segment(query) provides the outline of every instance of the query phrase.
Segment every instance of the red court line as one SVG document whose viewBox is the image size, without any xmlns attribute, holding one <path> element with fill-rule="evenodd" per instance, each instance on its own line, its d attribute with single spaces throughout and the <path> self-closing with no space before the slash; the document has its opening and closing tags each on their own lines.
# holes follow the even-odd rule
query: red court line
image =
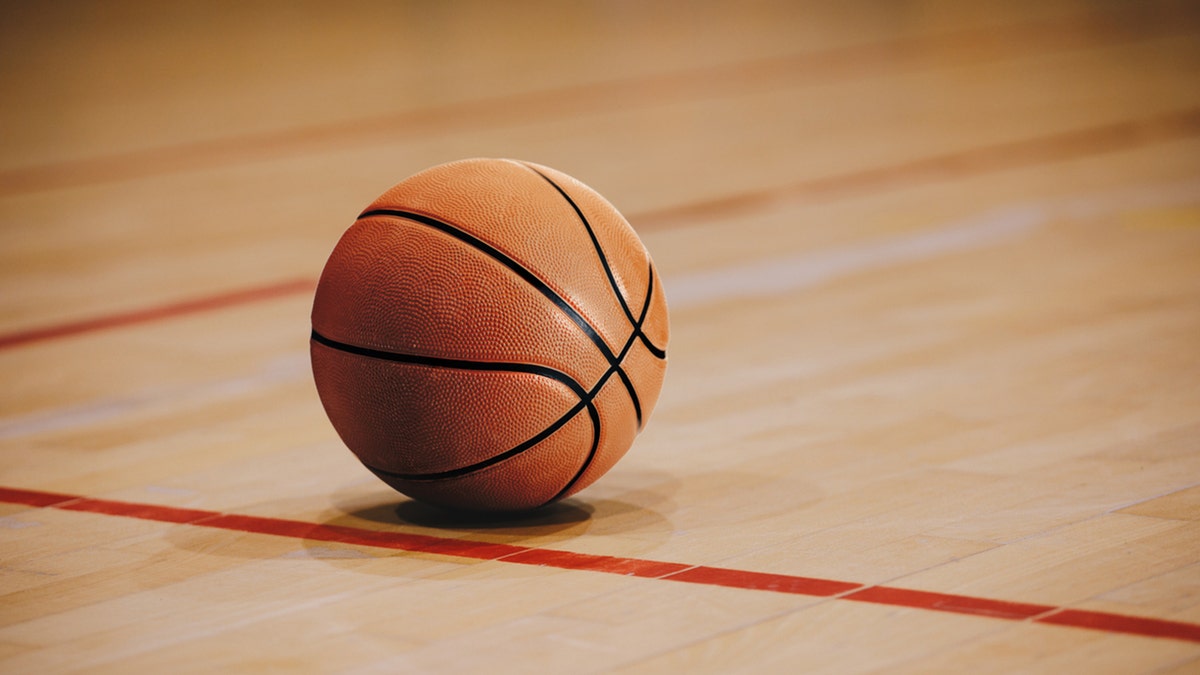
<svg viewBox="0 0 1200 675">
<path fill-rule="evenodd" d="M 52 504 L 51 507 L 64 510 L 87 512 L 100 514 L 176 523 L 194 523 L 215 516 L 212 512 L 154 505 L 106 500 L 100 500 L 80 497 L 70 501 Z"/>
<path fill-rule="evenodd" d="M 524 547 L 494 543 L 480 542 L 407 533 L 369 530 L 332 525 L 325 525 L 280 519 L 230 514 L 214 514 L 209 518 L 192 524 L 236 531 L 283 536 L 313 540 L 478 559 L 483 560 L 492 560 L 524 551 Z"/>
<path fill-rule="evenodd" d="M 693 203 L 634 214 L 628 219 L 641 231 L 692 225 L 721 218 L 742 215 L 781 204 L 819 198 L 830 199 L 903 186 L 1090 156 L 1200 135 L 1200 108 L 1160 116 L 1117 123 L 951 153 L 815 179 Z M 295 279 L 257 287 L 121 313 L 0 335 L 0 350 L 53 339 L 180 316 L 313 291 L 317 282 L 312 279 Z"/>
<path fill-rule="evenodd" d="M 639 230 L 666 229 L 752 213 L 766 208 L 809 200 L 827 200 L 943 180 L 955 179 L 1133 149 L 1200 135 L 1200 109 L 1187 109 L 1166 114 L 1073 130 L 1049 135 L 934 155 L 909 161 L 827 176 L 635 214 L 628 219 Z"/>
<path fill-rule="evenodd" d="M 697 566 L 663 577 L 668 580 L 755 590 L 759 590 L 824 597 L 835 596 L 863 587 L 856 583 L 788 575 L 756 572 L 704 566 Z"/>
<path fill-rule="evenodd" d="M 1033 618 L 1059 609 L 1057 607 L 947 594 L 909 589 L 876 586 L 862 589 L 844 596 L 843 599 L 864 602 L 935 610 L 1017 620 Z"/>
<path fill-rule="evenodd" d="M 586 570 L 616 574 L 626 576 L 635 576 L 649 578 L 662 578 L 688 570 L 691 566 L 677 563 L 625 558 L 545 549 L 527 548 L 521 552 L 503 557 L 502 561 L 563 569 Z"/>
<path fill-rule="evenodd" d="M 568 570 L 596 572 L 759 591 L 825 597 L 888 606 L 957 613 L 1013 621 L 1031 621 L 1111 633 L 1135 635 L 1200 643 L 1200 625 L 1175 621 L 884 586 L 866 586 L 853 582 L 659 561 L 589 554 L 392 531 L 371 530 L 282 519 L 91 498 L 0 486 L 0 502 L 44 508 L 53 508 L 305 540 L 335 542 L 353 545 Z"/>
<path fill-rule="evenodd" d="M 1146 636 L 1170 638 L 1200 643 L 1200 625 L 1143 617 L 1127 616 L 1073 609 L 1064 609 L 1049 615 L 1035 619 L 1036 622 L 1081 628 L 1086 628 Z"/>
<path fill-rule="evenodd" d="M 0 350 L 52 339 L 67 337 L 106 329 L 122 327 L 266 300 L 315 290 L 316 282 L 311 279 L 295 279 L 244 289 L 130 311 L 0 335 Z"/>
<path fill-rule="evenodd" d="M 37 507 L 48 507 L 79 499 L 79 497 L 50 492 L 22 490 L 4 487 L 0 487 L 0 502 L 4 503 L 25 505 Z"/>
</svg>

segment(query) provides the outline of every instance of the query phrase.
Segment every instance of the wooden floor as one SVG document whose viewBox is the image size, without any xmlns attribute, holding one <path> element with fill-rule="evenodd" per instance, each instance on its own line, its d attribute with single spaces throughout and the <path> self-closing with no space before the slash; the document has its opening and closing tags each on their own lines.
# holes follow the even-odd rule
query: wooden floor
<svg viewBox="0 0 1200 675">
<path fill-rule="evenodd" d="M 0 672 L 473 672 L 1200 673 L 1200 12 L 1194 2 L 502 3 L 350 3 L 5 3 L 0 10 L 0 535 Z M 592 185 L 626 213 L 656 259 L 671 308 L 670 368 L 658 410 L 632 450 L 610 474 L 572 499 L 521 520 L 455 519 L 408 501 L 374 478 L 339 441 L 317 400 L 307 356 L 312 288 L 331 248 L 359 211 L 394 182 L 430 165 L 470 156 L 515 157 L 556 167 Z"/>
</svg>

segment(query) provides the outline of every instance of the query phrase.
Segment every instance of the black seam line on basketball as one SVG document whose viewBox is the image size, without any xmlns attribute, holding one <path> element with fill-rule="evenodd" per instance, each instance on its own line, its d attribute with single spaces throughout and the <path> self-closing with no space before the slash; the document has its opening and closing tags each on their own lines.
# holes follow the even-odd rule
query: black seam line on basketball
<svg viewBox="0 0 1200 675">
<path fill-rule="evenodd" d="M 581 466 L 574 475 L 559 492 L 546 503 L 550 503 L 559 499 L 568 492 L 582 477 L 592 464 L 598 450 L 600 436 L 601 422 L 598 411 L 591 403 L 612 374 L 616 373 L 620 378 L 628 393 L 636 415 L 637 428 L 640 432 L 643 425 L 641 406 L 634 386 L 620 365 L 635 341 L 635 337 L 632 334 L 625 344 L 618 358 L 618 365 L 613 365 L 600 379 L 597 384 L 588 395 L 589 404 L 588 408 L 593 424 L 593 442 L 588 454 Z M 639 325 L 644 319 L 646 312 L 645 307 L 638 321 Z"/>
<path fill-rule="evenodd" d="M 564 497 L 582 477 L 586 471 L 592 464 L 598 451 L 601 423 L 599 413 L 594 405 L 588 405 L 588 411 L 591 419 L 593 431 L 592 445 L 587 456 L 581 466 L 575 474 L 564 486 L 561 490 L 543 504 L 543 506 L 554 502 Z"/>
<path fill-rule="evenodd" d="M 630 308 L 621 292 L 607 258 L 590 222 L 577 204 L 561 186 L 549 177 L 531 165 L 521 162 L 522 165 L 539 176 L 555 189 L 564 200 L 570 205 L 585 228 L 590 238 L 607 277 L 611 288 L 630 324 L 639 329 L 639 337 L 651 353 L 660 359 L 665 359 L 666 355 L 665 351 L 653 344 L 645 334 L 640 331 L 641 321 L 636 321 Z M 649 271 L 648 286 L 653 285 L 653 266 L 651 262 Z M 652 296 L 648 292 L 646 303 Z"/>
<path fill-rule="evenodd" d="M 589 221 L 573 198 L 557 183 L 548 176 L 529 164 L 520 162 L 525 168 L 539 176 L 555 190 L 571 207 L 587 233 L 608 280 L 612 292 L 633 328 L 632 337 L 640 338 L 649 351 L 659 359 L 664 359 L 666 355 L 664 350 L 657 348 L 644 333 L 642 329 L 653 294 L 654 272 L 652 263 L 648 261 L 647 290 L 640 316 L 635 318 L 617 283 L 613 272 L 597 236 Z M 643 418 L 639 397 L 631 380 L 622 368 L 618 368 L 618 374 L 629 395 L 635 411 L 638 431 L 643 427 Z M 623 363 L 624 355 L 628 350 L 628 344 L 618 358 L 618 363 Z"/>
<path fill-rule="evenodd" d="M 651 354 L 660 360 L 665 360 L 667 355 L 665 350 L 655 345 L 642 330 L 643 321 L 639 321 L 637 325 L 637 336 Z M 649 266 L 648 279 L 649 277 L 648 288 L 652 290 L 654 277 L 655 275 L 652 262 Z M 646 307 L 648 307 L 652 294 L 648 289 L 646 303 Z M 642 318 L 645 319 L 645 310 Z"/>
<path fill-rule="evenodd" d="M 477 463 L 455 469 L 439 472 L 411 474 L 388 471 L 363 463 L 367 468 L 378 475 L 402 480 L 419 481 L 433 481 L 466 476 L 477 472 L 516 456 L 544 441 L 573 419 L 583 409 L 591 409 L 595 407 L 590 398 L 580 401 L 557 420 L 536 435 L 508 451 L 495 455 Z"/>
<path fill-rule="evenodd" d="M 598 411 L 591 403 L 614 373 L 618 374 L 629 395 L 635 410 L 638 431 L 642 429 L 642 414 L 638 397 L 632 383 L 620 365 L 635 341 L 635 337 L 632 334 L 623 347 L 618 358 L 618 364 L 611 366 L 588 394 L 589 410 L 593 425 L 593 442 L 588 454 L 581 466 L 575 474 L 557 494 L 545 503 L 548 504 L 559 499 L 568 492 L 578 482 L 593 463 L 598 449 L 601 427 L 601 422 Z M 645 308 L 638 322 L 645 319 Z"/>
<path fill-rule="evenodd" d="M 513 448 L 473 464 L 441 472 L 411 474 L 387 471 L 363 464 L 375 473 L 403 480 L 413 480 L 428 481 L 465 476 L 476 472 L 513 457 L 533 447 L 550 436 L 576 416 L 584 408 L 593 408 L 595 399 L 613 374 L 622 373 L 619 365 L 613 365 L 602 375 L 592 389 L 582 395 L 579 402 L 544 430 Z M 569 489 L 590 465 L 595 453 L 593 449 L 574 479 L 563 488 L 563 492 Z M 593 416 L 594 424 L 594 442 L 599 438 L 599 417 L 598 412 Z M 632 335 L 621 352 L 622 359 L 635 341 Z"/>
<path fill-rule="evenodd" d="M 665 354 L 650 342 L 640 330 L 648 313 L 653 291 L 653 265 L 649 266 L 647 293 L 641 315 L 634 323 L 634 329 L 618 356 L 613 354 L 596 330 L 563 299 L 528 269 L 499 250 L 450 224 L 423 214 L 393 209 L 367 210 L 359 216 L 359 220 L 375 216 L 389 216 L 409 219 L 436 229 L 474 247 L 507 267 L 553 302 L 587 334 L 609 362 L 609 369 L 598 381 L 592 391 L 580 399 L 591 411 L 594 407 L 592 401 L 612 374 L 617 373 L 628 392 L 635 410 L 638 430 L 642 427 L 642 413 L 636 391 L 621 365 L 634 341 L 640 338 L 650 351 L 660 358 L 665 358 Z M 550 427 L 517 447 L 478 463 L 445 472 L 421 474 L 398 474 L 366 465 L 371 471 L 404 480 L 434 480 L 470 474 L 519 454 L 543 440 L 575 416 L 581 408 L 577 405 Z M 594 443 L 589 455 L 575 476 L 558 494 L 563 494 L 575 484 L 591 464 L 598 447 L 600 419 L 597 412 L 592 415 L 594 422 Z"/>
<path fill-rule="evenodd" d="M 407 219 L 423 224 L 449 235 L 473 247 L 504 265 L 532 286 L 553 303 L 580 328 L 601 352 L 610 365 L 616 362 L 612 351 L 596 329 L 563 298 L 546 283 L 523 265 L 484 241 L 448 223 L 426 215 L 407 211 L 392 209 L 376 209 L 362 213 L 357 220 L 377 216 L 389 216 Z"/>
<path fill-rule="evenodd" d="M 365 465 L 371 470 L 397 479 L 430 481 L 463 476 L 476 472 L 520 454 L 546 439 L 571 420 L 584 408 L 594 409 L 594 400 L 612 375 L 620 371 L 619 366 L 611 366 L 599 379 L 594 387 L 583 395 L 580 401 L 557 420 L 542 431 L 514 448 L 471 465 L 441 472 L 413 474 L 392 472 Z M 568 490 L 590 465 L 595 453 L 594 448 L 575 477 L 561 492 Z M 592 416 L 594 423 L 594 441 L 598 442 L 600 421 L 598 411 Z M 628 351 L 633 342 L 631 337 L 621 355 Z"/>
<path fill-rule="evenodd" d="M 570 375 L 552 368 L 535 364 L 475 361 L 405 354 L 360 347 L 336 341 L 322 335 L 314 329 L 311 334 L 312 340 L 332 349 L 356 355 L 395 362 L 442 368 L 466 370 L 532 374 L 552 379 L 565 385 L 582 399 L 588 394 L 585 388 Z"/>
<path fill-rule="evenodd" d="M 607 277 L 611 288 L 631 325 L 636 321 L 626 300 L 621 292 L 603 249 L 589 221 L 577 204 L 566 192 L 562 187 L 549 177 L 529 164 L 521 162 L 521 164 L 539 176 L 545 181 L 571 206 L 587 232 Z"/>
<path fill-rule="evenodd" d="M 642 333 L 642 327 L 647 316 L 654 287 L 652 269 L 647 286 L 647 294 L 640 314 L 633 325 L 633 331 L 622 350 L 619 359 L 619 365 L 615 367 L 628 393 L 635 412 L 638 431 L 643 428 L 643 416 L 639 397 L 633 383 L 621 366 L 633 343 Z"/>
</svg>

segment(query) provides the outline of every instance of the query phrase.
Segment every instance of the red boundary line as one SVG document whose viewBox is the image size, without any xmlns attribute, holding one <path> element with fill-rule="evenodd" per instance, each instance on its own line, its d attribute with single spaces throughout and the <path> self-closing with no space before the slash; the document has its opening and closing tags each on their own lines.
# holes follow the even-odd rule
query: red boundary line
<svg viewBox="0 0 1200 675">
<path fill-rule="evenodd" d="M 1153 117 L 1082 129 L 1009 143 L 987 146 L 785 185 L 636 214 L 629 218 L 642 230 L 663 229 L 747 213 L 780 204 L 818 197 L 829 198 L 916 183 L 926 180 L 978 174 L 1131 149 L 1151 144 L 1200 135 L 1200 109 L 1191 109 Z M 312 279 L 295 279 L 257 287 L 121 313 L 0 335 L 0 351 L 36 342 L 147 322 L 313 291 L 317 282 Z"/>
<path fill-rule="evenodd" d="M 1200 135 L 1200 108 L 1192 108 L 1154 116 L 1077 129 L 1031 138 L 933 155 L 903 162 L 828 176 L 644 212 L 629 218 L 640 229 L 667 229 L 716 219 L 743 215 L 769 207 L 808 200 L 831 199 L 886 189 L 983 174 L 1128 150 Z"/>
<path fill-rule="evenodd" d="M 0 350 L 52 339 L 67 337 L 106 329 L 122 327 L 255 302 L 306 292 L 312 292 L 317 285 L 314 279 L 294 279 L 255 287 L 119 313 L 0 335 Z"/>
<path fill-rule="evenodd" d="M 391 531 L 381 531 L 272 518 L 109 500 L 0 486 L 0 502 L 91 513 L 317 541 L 560 569 L 589 571 L 714 586 L 839 599 L 888 606 L 947 612 L 1014 621 L 1029 621 L 1117 634 L 1126 634 L 1200 643 L 1200 625 L 1161 619 L 884 586 L 871 586 L 845 581 L 581 553 Z"/>
</svg>

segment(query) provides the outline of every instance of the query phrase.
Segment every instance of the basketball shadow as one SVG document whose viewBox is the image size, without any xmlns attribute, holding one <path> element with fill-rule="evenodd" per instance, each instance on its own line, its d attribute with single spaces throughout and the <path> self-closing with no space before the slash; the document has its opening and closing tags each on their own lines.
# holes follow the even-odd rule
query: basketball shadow
<svg viewBox="0 0 1200 675">
<path fill-rule="evenodd" d="M 412 525 L 425 528 L 463 532 L 474 531 L 489 531 L 517 536 L 521 534 L 546 535 L 586 523 L 592 517 L 595 508 L 585 503 L 570 499 L 529 511 L 510 513 L 477 513 L 448 511 L 400 497 L 400 501 L 389 499 L 374 506 L 349 510 L 344 515 L 346 520 L 357 520 L 389 525 Z"/>
<path fill-rule="evenodd" d="M 624 556 L 647 555 L 672 535 L 673 527 L 660 511 L 673 511 L 671 496 L 679 485 L 673 478 L 654 472 L 617 472 L 578 496 L 528 512 L 509 514 L 466 514 L 447 511 L 415 502 L 372 480 L 357 481 L 326 497 L 330 505 L 311 519 L 314 536 L 270 536 L 221 528 L 171 528 L 165 538 L 175 547 L 201 556 L 253 560 L 289 560 L 297 563 L 319 561 L 345 572 L 412 579 L 463 571 L 481 560 L 408 551 L 401 547 L 344 544 L 327 538 L 328 528 L 360 530 L 369 537 L 373 533 L 428 536 L 451 540 L 516 545 L 537 548 L 562 548 Z M 316 495 L 256 505 L 253 511 L 283 513 L 309 513 Z M 538 575 L 536 567 L 506 566 L 504 575 Z M 576 547 L 563 545 L 585 535 L 595 541 Z"/>
<path fill-rule="evenodd" d="M 498 514 L 452 512 L 416 502 L 376 484 L 353 483 L 332 496 L 333 508 L 317 519 L 321 526 L 423 535 L 450 540 L 593 552 L 621 556 L 639 556 L 655 549 L 670 537 L 674 528 L 659 509 L 673 510 L 672 495 L 679 485 L 673 477 L 655 472 L 624 471 L 607 476 L 605 480 L 577 496 L 527 512 Z M 396 577 L 425 578 L 462 574 L 484 561 L 392 549 L 340 545 L 313 539 L 302 540 L 306 557 L 355 573 Z M 506 566 L 503 574 L 508 577 L 540 574 L 535 566 Z M 594 541 L 572 546 L 567 543 L 584 537 Z"/>
<path fill-rule="evenodd" d="M 654 472 L 616 471 L 599 484 L 576 496 L 529 511 L 506 513 L 478 513 L 449 511 L 418 502 L 381 487 L 364 491 L 361 484 L 351 485 L 333 496 L 334 509 L 323 524 L 378 529 L 380 525 L 436 536 L 483 535 L 478 539 L 510 543 L 533 542 L 544 544 L 573 539 L 586 533 L 668 536 L 672 528 L 661 512 L 674 510 L 670 497 L 678 488 L 677 479 Z"/>
</svg>

